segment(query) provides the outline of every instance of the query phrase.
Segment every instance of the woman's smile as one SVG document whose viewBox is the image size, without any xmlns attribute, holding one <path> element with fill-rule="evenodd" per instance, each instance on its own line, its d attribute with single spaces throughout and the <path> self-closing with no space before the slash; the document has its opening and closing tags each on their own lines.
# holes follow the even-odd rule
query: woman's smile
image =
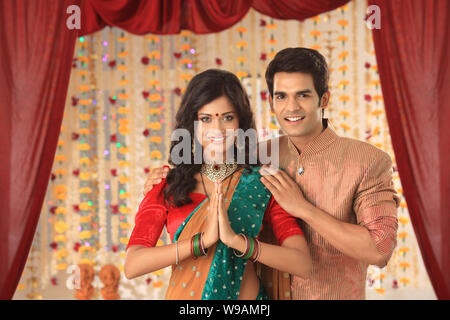
<svg viewBox="0 0 450 320">
<path fill-rule="evenodd" d="M 212 142 L 210 143 L 217 144 L 223 144 L 224 140 L 225 140 L 223 136 L 218 136 L 220 137 L 209 137 L 208 140 Z"/>
</svg>

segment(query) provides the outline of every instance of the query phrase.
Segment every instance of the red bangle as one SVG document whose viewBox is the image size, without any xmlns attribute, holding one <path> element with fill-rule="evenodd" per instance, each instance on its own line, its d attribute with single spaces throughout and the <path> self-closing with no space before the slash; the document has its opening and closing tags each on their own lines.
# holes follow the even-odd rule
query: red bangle
<svg viewBox="0 0 450 320">
<path fill-rule="evenodd" d="M 254 238 L 256 243 L 256 248 L 254 253 L 251 258 L 253 262 L 257 262 L 259 258 L 261 250 L 261 248 L 259 240 L 256 238 Z"/>
</svg>

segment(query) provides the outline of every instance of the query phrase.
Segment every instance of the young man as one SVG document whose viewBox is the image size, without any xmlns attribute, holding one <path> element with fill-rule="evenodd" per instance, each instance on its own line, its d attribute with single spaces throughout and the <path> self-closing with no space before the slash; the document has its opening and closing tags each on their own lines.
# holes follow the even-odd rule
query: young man
<svg viewBox="0 0 450 320">
<path fill-rule="evenodd" d="M 315 50 L 303 48 L 288 48 L 279 52 L 266 69 L 266 80 L 270 94 L 269 101 L 271 110 L 275 113 L 282 130 L 287 134 L 278 138 L 280 169 L 275 174 L 266 167 L 261 168 L 261 180 L 285 210 L 299 219 L 310 249 L 313 261 L 312 275 L 307 280 L 292 276 L 291 293 L 294 299 L 364 299 L 367 268 L 369 264 L 385 267 L 396 245 L 398 199 L 392 181 L 392 162 L 388 154 L 367 143 L 358 140 L 338 136 L 327 119 L 323 119 L 323 110 L 327 107 L 330 95 L 328 88 L 329 73 L 325 58 Z M 146 183 L 145 192 L 161 177 L 165 176 L 167 169 L 153 170 Z M 273 141 L 268 141 L 268 150 Z"/>
</svg>

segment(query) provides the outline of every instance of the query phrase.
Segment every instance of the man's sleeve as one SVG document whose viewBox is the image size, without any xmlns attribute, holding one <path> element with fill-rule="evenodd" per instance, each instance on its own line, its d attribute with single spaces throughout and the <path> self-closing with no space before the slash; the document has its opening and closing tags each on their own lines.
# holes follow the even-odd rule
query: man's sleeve
<svg viewBox="0 0 450 320">
<path fill-rule="evenodd" d="M 392 179 L 392 161 L 389 155 L 384 152 L 377 152 L 372 163 L 368 167 L 362 180 L 358 188 L 353 204 L 353 208 L 357 218 L 357 223 L 367 228 L 378 250 L 384 257 L 386 265 L 390 258 L 396 245 L 398 224 L 397 215 L 397 209 L 400 203 L 400 200 L 395 191 Z"/>
</svg>

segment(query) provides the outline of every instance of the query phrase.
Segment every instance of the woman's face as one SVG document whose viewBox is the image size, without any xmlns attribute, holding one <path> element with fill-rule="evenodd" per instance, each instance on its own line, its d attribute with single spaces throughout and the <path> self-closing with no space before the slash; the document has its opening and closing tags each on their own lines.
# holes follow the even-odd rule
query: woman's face
<svg viewBox="0 0 450 320">
<path fill-rule="evenodd" d="M 233 146 L 235 139 L 235 133 L 239 126 L 239 121 L 237 112 L 226 96 L 222 96 L 200 108 L 197 113 L 197 117 L 198 125 L 196 131 L 196 137 L 202 146 L 203 150 L 203 156 L 205 160 L 213 161 L 219 163 L 225 162 L 226 157 L 226 150 Z"/>
</svg>

